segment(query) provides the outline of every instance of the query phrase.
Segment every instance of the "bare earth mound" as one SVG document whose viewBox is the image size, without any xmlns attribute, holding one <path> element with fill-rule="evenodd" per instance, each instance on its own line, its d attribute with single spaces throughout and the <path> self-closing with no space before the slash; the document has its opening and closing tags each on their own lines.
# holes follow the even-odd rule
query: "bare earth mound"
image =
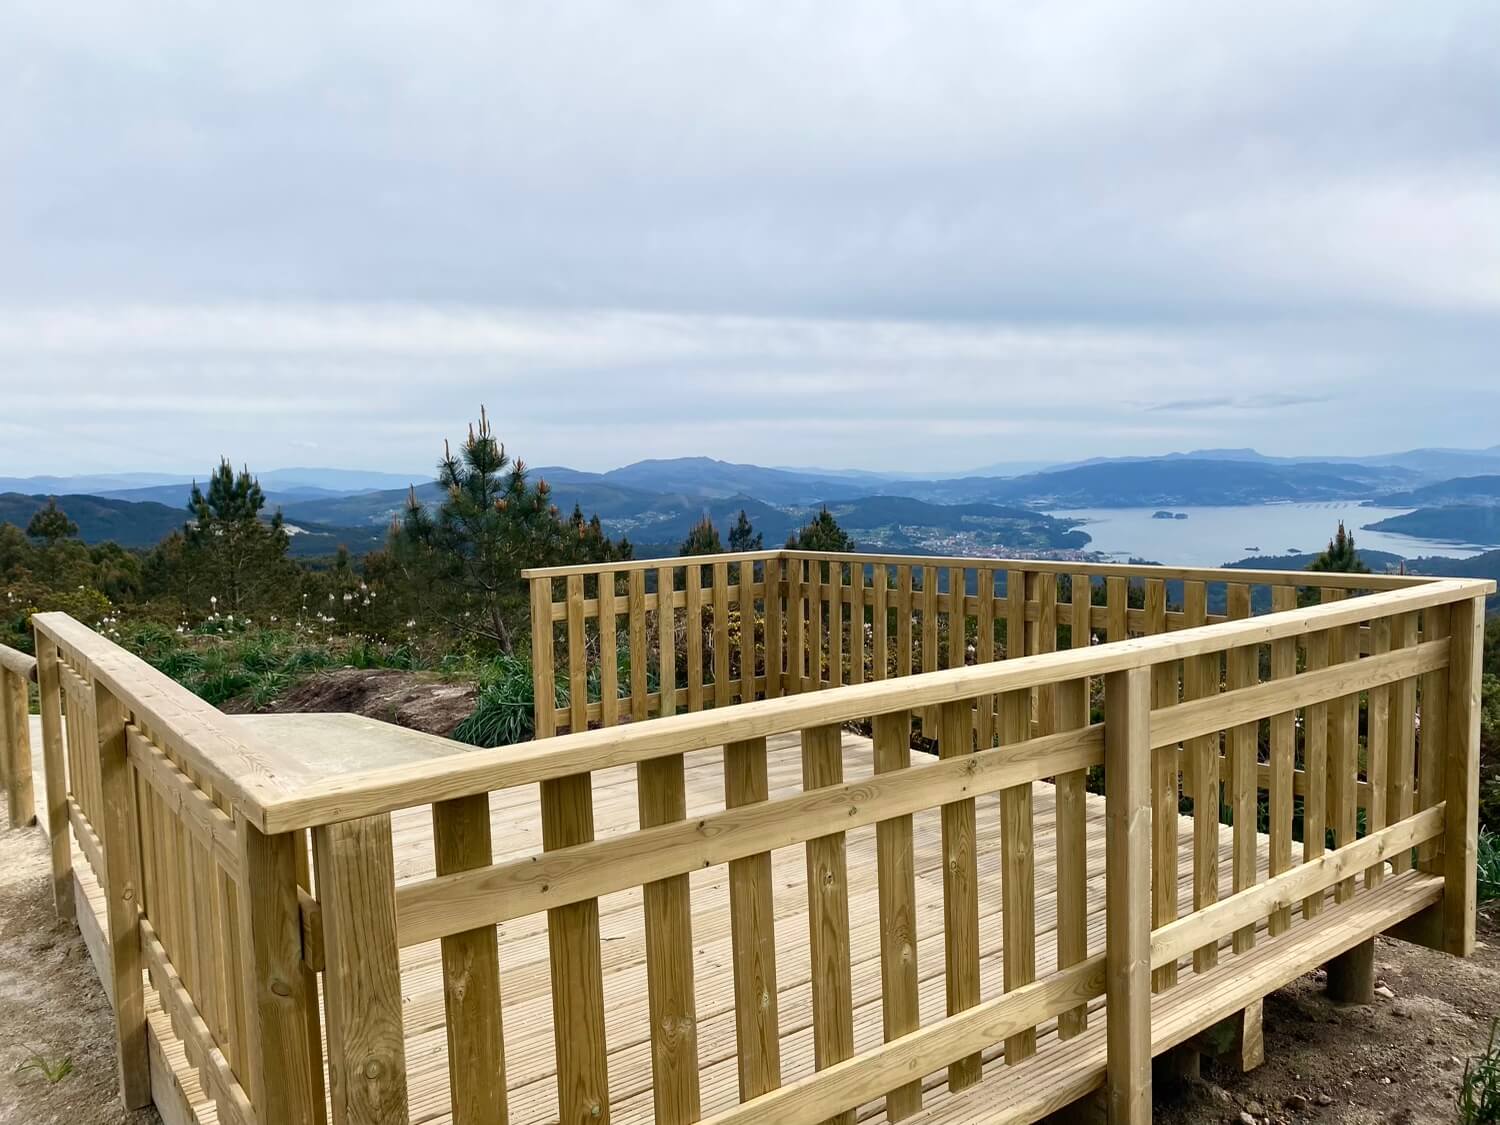
<svg viewBox="0 0 1500 1125">
<path fill-rule="evenodd" d="M 431 674 L 390 669 L 365 669 L 343 668 L 319 673 L 298 684 L 265 710 L 274 713 L 302 713 L 331 712 L 356 714 L 445 737 L 474 710 L 477 691 L 473 684 L 448 682 Z"/>
</svg>

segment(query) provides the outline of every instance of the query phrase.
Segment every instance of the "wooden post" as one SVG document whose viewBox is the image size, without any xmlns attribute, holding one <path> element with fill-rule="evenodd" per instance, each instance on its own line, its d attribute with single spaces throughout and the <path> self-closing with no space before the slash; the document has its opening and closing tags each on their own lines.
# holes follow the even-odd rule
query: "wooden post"
<svg viewBox="0 0 1500 1125">
<path fill-rule="evenodd" d="M 142 976 L 144 966 L 139 933 L 140 882 L 135 787 L 127 750 L 125 707 L 110 693 L 96 683 L 94 697 L 100 784 L 102 793 L 101 841 L 103 852 L 108 937 L 116 1029 L 116 1046 L 122 1098 L 128 1109 L 142 1108 L 152 1103 Z"/>
<path fill-rule="evenodd" d="M 450 1090 L 454 1125 L 504 1125 L 508 1121 L 496 926 L 491 925 L 441 938 Z M 478 794 L 436 803 L 432 807 L 436 874 L 441 875 L 488 865 L 493 861 L 489 795 Z M 612 595 L 613 574 L 601 576 L 600 596 Z"/>
<path fill-rule="evenodd" d="M 1446 812 L 1443 870 L 1445 882 L 1443 905 L 1443 948 L 1449 953 L 1466 957 L 1473 953 L 1476 938 L 1478 809 L 1480 695 L 1485 599 L 1480 597 L 1454 604 L 1451 615 L 1448 684 L 1447 762 L 1444 769 Z"/>
<path fill-rule="evenodd" d="M 1142 1125 L 1151 1121 L 1151 896 L 1150 677 L 1147 669 L 1135 668 L 1107 675 L 1105 694 L 1106 787 L 1106 896 L 1107 1066 L 1106 1095 L 1110 1125 Z"/>
<path fill-rule="evenodd" d="M 915 869 L 913 846 L 913 817 L 906 815 L 879 822 L 876 827 L 877 869 L 880 927 L 883 1030 L 887 1042 L 917 1030 L 919 1023 L 919 982 L 917 956 Z M 905 710 L 874 717 L 873 726 L 874 771 L 878 774 L 909 768 L 911 715 Z M 886 1093 L 886 1114 L 889 1121 L 899 1121 L 922 1108 L 922 1082 L 918 1078 Z M 884 581 L 884 572 L 877 567 L 877 578 Z"/>
<path fill-rule="evenodd" d="M 41 717 L 51 865 L 55 908 L 59 917 L 68 921 L 76 921 L 67 797 L 67 782 L 62 729 L 61 696 L 57 649 L 54 641 L 37 635 L 39 697 Z"/>
<path fill-rule="evenodd" d="M 301 842 L 297 833 L 266 836 L 240 816 L 236 824 L 242 875 L 238 898 L 239 940 L 241 953 L 245 1048 L 238 1076 L 249 1094 L 259 1120 L 285 1122 L 289 1125 L 317 1125 L 324 1119 L 321 1048 L 314 1035 L 310 1014 L 317 1012 L 316 978 L 303 961 L 297 868 Z"/>
<path fill-rule="evenodd" d="M 1336 957 L 1327 964 L 1327 991 L 1331 999 L 1337 1003 L 1366 1005 L 1373 1003 L 1374 975 L 1374 938 L 1362 942 Z"/>
<path fill-rule="evenodd" d="M 11 828 L 23 827 L 35 823 L 35 819 L 27 680 L 21 676 L 0 668 L 0 710 L 4 711 L 5 733 L 5 775 L 9 821 Z"/>
<path fill-rule="evenodd" d="M 314 845 L 319 896 L 322 907 L 325 959 L 324 980 L 332 1125 L 407 1125 L 409 1120 L 396 923 L 391 818 L 385 814 L 315 828 Z"/>
</svg>

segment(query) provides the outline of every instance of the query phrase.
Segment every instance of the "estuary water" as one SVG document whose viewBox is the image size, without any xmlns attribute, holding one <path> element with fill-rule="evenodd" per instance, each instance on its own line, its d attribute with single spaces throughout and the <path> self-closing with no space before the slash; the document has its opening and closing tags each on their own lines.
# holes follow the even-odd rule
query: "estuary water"
<svg viewBox="0 0 1500 1125">
<path fill-rule="evenodd" d="M 1079 520 L 1079 526 L 1093 537 L 1088 547 L 1121 561 L 1134 556 L 1170 565 L 1215 567 L 1250 556 L 1314 552 L 1324 549 L 1341 519 L 1355 536 L 1357 547 L 1387 551 L 1410 558 L 1421 555 L 1469 557 L 1486 549 L 1472 544 L 1452 544 L 1400 535 L 1360 530 L 1364 525 L 1412 510 L 1408 508 L 1365 507 L 1351 500 L 1238 506 L 1172 507 L 1167 510 L 1188 515 L 1186 519 L 1154 519 L 1155 508 L 1104 508 L 1051 512 L 1060 519 Z"/>
</svg>

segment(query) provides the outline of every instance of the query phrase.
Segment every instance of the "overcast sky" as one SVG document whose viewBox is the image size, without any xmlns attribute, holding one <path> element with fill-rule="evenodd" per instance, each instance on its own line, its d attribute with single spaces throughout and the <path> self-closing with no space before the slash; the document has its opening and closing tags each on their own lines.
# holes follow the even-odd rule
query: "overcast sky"
<svg viewBox="0 0 1500 1125">
<path fill-rule="evenodd" d="M 1500 3 L 1480 1 L 998 3 L 669 2 L 176 4 L 0 1 L 0 474 L 204 469 L 221 453 L 260 468 L 303 464 L 419 471 L 485 402 L 509 447 L 530 461 L 602 469 L 644 457 L 698 454 L 771 464 L 954 470 L 996 462 L 1251 444 L 1269 453 L 1355 453 L 1500 440 Z"/>
</svg>

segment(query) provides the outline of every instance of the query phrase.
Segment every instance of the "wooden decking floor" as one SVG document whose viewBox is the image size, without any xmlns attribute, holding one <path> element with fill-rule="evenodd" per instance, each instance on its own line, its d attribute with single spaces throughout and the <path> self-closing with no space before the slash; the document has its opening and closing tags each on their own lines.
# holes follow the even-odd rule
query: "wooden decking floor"
<svg viewBox="0 0 1500 1125">
<path fill-rule="evenodd" d="M 525 1123 L 557 1121 L 546 919 L 543 913 L 501 925 L 500 965 L 511 1122 Z M 639 889 L 599 900 L 612 1120 L 620 1124 L 653 1120 L 642 899 Z M 738 1101 L 727 870 L 721 866 L 692 874 L 694 971 L 704 1117 Z M 773 852 L 783 1082 L 813 1072 L 805 862 L 801 846 Z M 450 1119 L 441 965 L 437 942 L 403 950 L 402 980 L 412 1122 L 444 1122 Z M 847 833 L 856 1049 L 864 1050 L 882 1041 L 876 862 L 873 827 Z M 924 1025 L 944 1016 L 941 839 L 938 809 L 914 815 L 920 1011 Z M 999 797 L 977 799 L 983 998 L 1002 993 Z M 1043 976 L 1056 968 L 1054 803 L 1051 785 L 1034 786 L 1036 872 L 1037 972 Z M 492 796 L 493 847 L 498 861 L 541 849 L 537 789 L 533 786 Z M 598 772 L 594 777 L 596 832 L 601 838 L 638 827 L 634 768 Z M 430 812 L 422 807 L 394 814 L 397 881 L 421 878 L 433 873 Z M 1102 951 L 1104 939 L 1103 799 L 1088 798 L 1088 908 L 1090 952 Z M 686 766 L 688 815 L 723 808 L 721 752 L 713 749 L 688 755 Z M 217 1120 L 158 1008 L 152 1019 L 164 1061 L 201 1124 Z M 801 790 L 800 749 L 796 735 L 772 740 L 768 753 L 771 795 L 789 795 Z M 870 741 L 847 732 L 842 743 L 846 780 L 872 775 Z M 1191 819 L 1182 818 L 1179 828 L 1179 896 L 1184 912 L 1191 906 Z M 96 917 L 103 917 L 98 890 L 75 844 L 75 865 Z M 1221 831 L 1221 894 L 1228 894 L 1230 835 Z M 1268 854 L 1262 838 L 1258 877 L 1265 878 Z M 880 1115 L 878 1100 L 860 1116 Z"/>
</svg>

